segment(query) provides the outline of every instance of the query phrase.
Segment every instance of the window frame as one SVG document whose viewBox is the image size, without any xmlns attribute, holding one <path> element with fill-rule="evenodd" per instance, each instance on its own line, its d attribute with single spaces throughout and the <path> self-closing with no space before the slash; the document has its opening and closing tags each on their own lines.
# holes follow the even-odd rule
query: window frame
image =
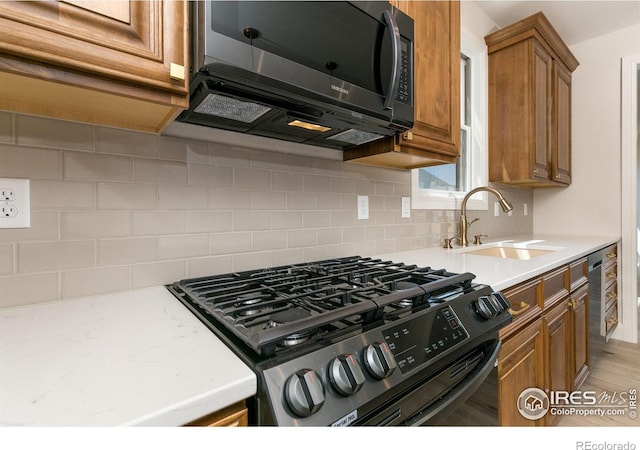
<svg viewBox="0 0 640 450">
<path fill-rule="evenodd" d="M 487 49 L 484 41 L 461 27 L 461 51 L 471 62 L 471 84 L 470 88 L 471 106 L 470 118 L 471 126 L 467 130 L 468 144 L 470 148 L 468 159 L 468 165 L 470 169 L 469 190 L 488 184 L 488 88 L 488 58 Z M 419 188 L 419 169 L 412 169 L 411 174 L 412 196 L 412 209 L 441 210 L 457 210 L 467 192 L 423 189 Z M 480 192 L 467 201 L 467 210 L 488 210 L 488 196 L 486 192 Z M 460 128 L 466 128 L 462 119 Z"/>
</svg>

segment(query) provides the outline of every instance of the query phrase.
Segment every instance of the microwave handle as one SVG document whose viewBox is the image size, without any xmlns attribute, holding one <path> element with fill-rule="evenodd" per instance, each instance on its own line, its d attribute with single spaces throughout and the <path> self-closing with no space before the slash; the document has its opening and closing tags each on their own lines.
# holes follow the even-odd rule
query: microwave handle
<svg viewBox="0 0 640 450">
<path fill-rule="evenodd" d="M 387 9 L 383 14 L 383 18 L 387 25 L 391 39 L 392 49 L 392 64 L 391 77 L 387 96 L 384 102 L 384 109 L 391 109 L 397 95 L 401 70 L 401 46 L 399 29 L 393 17 Z"/>
</svg>

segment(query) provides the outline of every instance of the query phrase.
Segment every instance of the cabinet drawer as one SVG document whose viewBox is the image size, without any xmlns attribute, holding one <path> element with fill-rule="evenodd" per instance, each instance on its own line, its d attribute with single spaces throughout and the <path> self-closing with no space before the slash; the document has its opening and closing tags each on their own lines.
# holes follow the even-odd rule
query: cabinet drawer
<svg viewBox="0 0 640 450">
<path fill-rule="evenodd" d="M 535 317 L 541 315 L 542 293 L 542 279 L 534 279 L 508 289 L 501 292 L 510 303 L 509 311 L 513 318 L 513 322 L 500 330 L 500 336 L 502 339 L 511 335 Z"/>
<path fill-rule="evenodd" d="M 569 274 L 570 274 L 568 265 L 543 275 L 542 279 L 543 287 L 543 301 L 542 308 L 545 309 L 555 304 L 559 300 L 565 297 L 569 294 L 570 280 Z"/>
<path fill-rule="evenodd" d="M 577 261 L 569 265 L 570 277 L 570 291 L 572 292 L 588 281 L 588 261 L 587 258 Z"/>
<path fill-rule="evenodd" d="M 606 313 L 605 319 L 603 325 L 605 338 L 608 339 L 613 332 L 617 326 L 618 322 L 618 307 L 616 301 Z"/>
<path fill-rule="evenodd" d="M 610 266 L 603 269 L 603 278 L 602 283 L 605 287 L 606 291 L 612 284 L 616 284 L 617 278 L 617 273 L 618 267 L 616 263 Z"/>
<path fill-rule="evenodd" d="M 617 303 L 618 297 L 618 283 L 612 283 L 605 289 L 603 300 L 605 304 L 605 311 L 609 311 L 612 306 Z"/>
<path fill-rule="evenodd" d="M 617 243 L 603 250 L 603 267 L 609 267 L 617 262 L 618 252 L 618 248 Z"/>
</svg>

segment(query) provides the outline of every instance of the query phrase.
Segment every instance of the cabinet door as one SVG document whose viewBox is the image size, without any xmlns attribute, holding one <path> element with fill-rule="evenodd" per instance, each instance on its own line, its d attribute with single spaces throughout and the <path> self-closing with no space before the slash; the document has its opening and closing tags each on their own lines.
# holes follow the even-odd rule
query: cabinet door
<svg viewBox="0 0 640 450">
<path fill-rule="evenodd" d="M 398 7 L 414 19 L 414 34 L 415 38 L 414 57 L 414 94 L 415 123 L 410 133 L 402 134 L 400 145 L 440 153 L 456 157 L 459 155 L 460 133 L 460 50 L 459 1 L 411 1 L 398 3 Z"/>
<path fill-rule="evenodd" d="M 502 350 L 499 356 L 498 373 L 499 417 L 499 424 L 503 426 L 526 426 L 543 425 L 544 419 L 530 420 L 521 415 L 518 409 L 518 398 L 525 389 L 534 387 L 543 388 L 544 378 L 542 370 L 543 365 L 542 319 L 539 318 L 509 339 L 504 341 Z"/>
<path fill-rule="evenodd" d="M 553 65 L 554 69 L 554 73 L 553 77 L 554 83 L 553 89 L 554 95 L 552 122 L 555 126 L 553 133 L 551 152 L 552 157 L 551 166 L 551 177 L 553 181 L 565 184 L 571 184 L 571 74 L 563 65 L 556 61 Z"/>
<path fill-rule="evenodd" d="M 570 391 L 572 386 L 573 380 L 569 380 L 567 373 L 570 363 L 569 357 L 571 341 L 570 336 L 570 324 L 568 303 L 568 299 L 563 299 L 560 303 L 549 311 L 545 313 L 543 322 L 544 342 L 545 378 L 545 388 L 556 391 Z M 547 425 L 556 424 L 561 416 L 548 415 L 545 417 Z"/>
<path fill-rule="evenodd" d="M 571 366 L 572 386 L 574 390 L 579 389 L 589 373 L 589 308 L 588 285 L 586 285 L 571 294 L 571 329 L 572 333 Z"/>
<path fill-rule="evenodd" d="M 104 2 L 75 0 L 71 1 L 30 1 L 0 2 L 0 52 L 55 67 L 87 73 L 180 94 L 188 92 L 187 80 L 174 70 L 186 67 L 187 45 L 184 37 L 187 26 L 187 2 L 177 1 L 130 1 L 120 0 Z"/>
<path fill-rule="evenodd" d="M 534 140 L 529 144 L 533 150 L 532 155 L 533 159 L 532 164 L 532 179 L 547 180 L 549 175 L 551 125 L 551 84 L 552 62 L 550 55 L 538 42 L 533 40 L 532 69 L 534 74 L 533 83 L 533 119 L 532 124 L 534 128 L 530 137 Z"/>
</svg>

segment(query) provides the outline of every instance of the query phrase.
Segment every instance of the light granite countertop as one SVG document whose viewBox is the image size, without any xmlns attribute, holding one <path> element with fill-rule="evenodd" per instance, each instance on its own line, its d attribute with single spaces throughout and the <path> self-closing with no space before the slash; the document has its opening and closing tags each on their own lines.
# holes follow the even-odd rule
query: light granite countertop
<svg viewBox="0 0 640 450">
<path fill-rule="evenodd" d="M 253 372 L 164 287 L 163 286 L 121 293 L 0 310 L 0 426 L 116 426 L 127 425 L 166 426 L 181 425 L 254 395 L 256 391 L 256 378 Z"/>
</svg>

